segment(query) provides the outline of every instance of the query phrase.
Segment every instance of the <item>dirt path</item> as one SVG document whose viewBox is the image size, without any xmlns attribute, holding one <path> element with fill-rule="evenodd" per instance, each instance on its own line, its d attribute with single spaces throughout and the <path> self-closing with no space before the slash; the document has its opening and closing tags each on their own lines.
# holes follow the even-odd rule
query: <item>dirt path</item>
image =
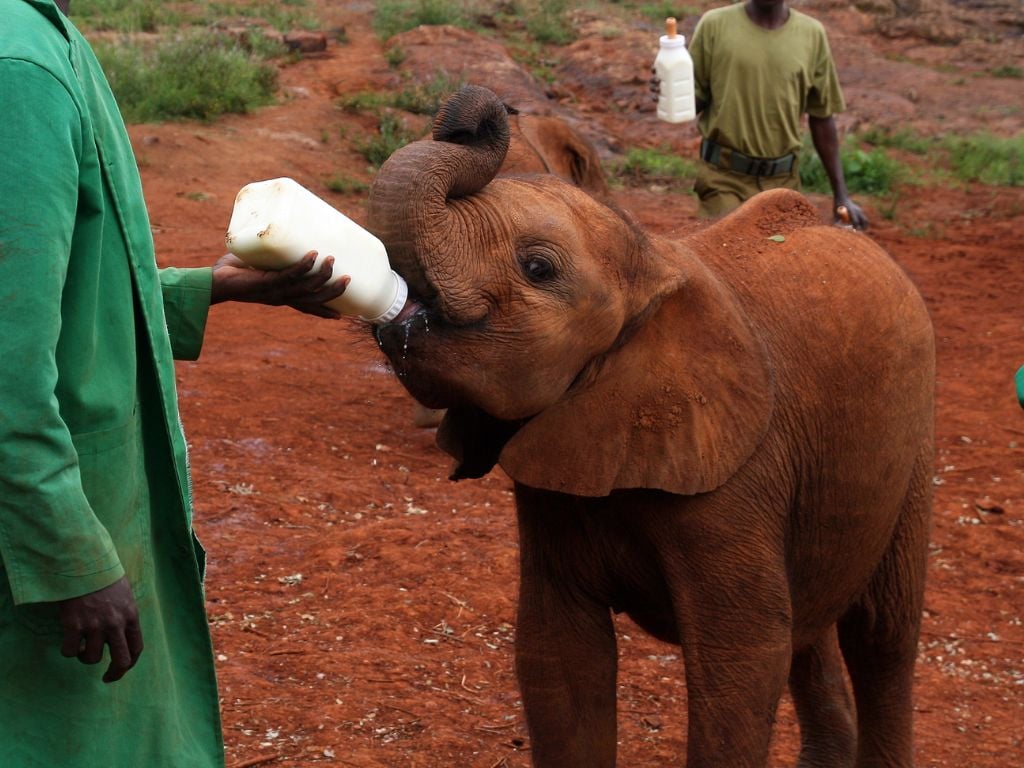
<svg viewBox="0 0 1024 768">
<path fill-rule="evenodd" d="M 214 309 L 202 360 L 178 368 L 183 416 L 192 447 L 198 529 L 210 552 L 208 595 L 220 673 L 229 764 L 303 765 L 519 767 L 529 765 L 528 743 L 511 665 L 517 553 L 509 480 L 496 471 L 482 480 L 452 484 L 446 478 L 449 462 L 433 445 L 433 433 L 411 427 L 409 401 L 389 373 L 366 330 L 353 322 L 321 323 L 288 311 L 228 305 Z M 919 765 L 984 768 L 1024 765 L 1024 564 L 1024 416 L 1012 397 L 1011 374 L 1024 360 L 1024 271 L 1020 265 L 1022 191 L 974 187 L 907 190 L 890 220 L 869 204 L 875 238 L 908 270 L 925 295 L 937 326 L 939 348 L 935 525 L 917 697 Z M 323 183 L 337 174 L 369 182 L 371 176 L 352 141 L 375 127 L 371 117 L 340 112 L 332 102 L 338 94 L 398 86 L 369 27 L 370 3 L 324 3 L 329 25 L 344 24 L 349 42 L 286 68 L 282 78 L 288 98 L 282 105 L 212 124 L 132 127 L 162 263 L 205 266 L 219 254 L 234 194 L 247 181 L 287 174 L 316 189 L 355 219 L 363 220 L 365 196 L 329 194 Z M 1021 105 L 1005 98 L 1006 81 L 980 75 L 990 65 L 972 58 L 954 73 L 934 62 L 957 52 L 877 37 L 863 13 L 813 2 L 808 9 L 828 22 L 851 100 L 851 125 L 900 118 L 922 131 L 986 125 L 1020 131 Z M 570 112 L 608 150 L 644 139 L 689 148 L 693 134 L 670 134 L 642 111 L 646 59 L 643 29 L 615 39 L 601 35 L 595 19 L 579 19 L 580 28 L 595 30 L 568 51 L 553 108 Z M 679 653 L 619 621 L 621 764 L 648 766 L 680 764 L 685 742 L 685 690 Z M 660 235 L 692 229 L 695 206 L 688 196 L 642 189 L 617 192 L 618 202 Z M 789 702 L 781 708 L 773 765 L 792 766 L 796 735 Z"/>
</svg>

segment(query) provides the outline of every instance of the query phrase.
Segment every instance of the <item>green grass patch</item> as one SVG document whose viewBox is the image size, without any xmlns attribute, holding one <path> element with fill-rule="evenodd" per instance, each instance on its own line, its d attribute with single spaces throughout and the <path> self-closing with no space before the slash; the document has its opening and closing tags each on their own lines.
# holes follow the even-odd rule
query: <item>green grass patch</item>
<svg viewBox="0 0 1024 768">
<path fill-rule="evenodd" d="M 438 71 L 431 80 L 421 83 L 411 83 L 400 90 L 393 92 L 362 91 L 339 98 L 336 103 L 344 110 L 358 112 L 380 110 L 388 107 L 417 114 L 431 116 L 435 115 L 444 101 L 453 93 L 461 88 L 465 83 L 465 79 L 453 77 L 444 71 Z"/>
<path fill-rule="evenodd" d="M 987 133 L 981 133 L 966 137 L 954 136 L 947 137 L 941 144 L 948 154 L 953 175 L 964 181 L 973 181 L 996 186 L 1024 186 L 1024 133 L 1010 138 L 1000 138 Z"/>
<path fill-rule="evenodd" d="M 918 155 L 925 155 L 934 149 L 936 143 L 934 139 L 922 137 L 907 128 L 894 131 L 882 128 L 872 128 L 857 134 L 857 139 L 875 147 L 892 148 L 905 151 Z"/>
<path fill-rule="evenodd" d="M 182 16 L 169 5 L 158 0 L 73 0 L 70 6 L 70 17 L 76 26 L 86 30 L 105 31 L 113 31 L 125 33 L 145 32 L 149 33 L 156 32 L 160 26 L 182 24 Z"/>
<path fill-rule="evenodd" d="M 362 193 L 368 190 L 369 186 L 366 182 L 347 176 L 339 174 L 335 174 L 325 181 L 325 185 L 330 191 L 342 194 L 353 194 Z"/>
<path fill-rule="evenodd" d="M 380 39 L 385 40 L 395 35 L 422 25 L 450 25 L 464 28 L 473 26 L 471 14 L 467 10 L 466 3 L 449 0 L 385 0 L 376 4 L 373 21 L 373 29 Z"/>
<path fill-rule="evenodd" d="M 398 149 L 419 137 L 409 131 L 398 117 L 390 113 L 383 113 L 380 118 L 379 126 L 377 134 L 354 140 L 353 146 L 374 168 L 378 168 Z"/>
<path fill-rule="evenodd" d="M 530 4 L 531 7 L 525 9 L 525 30 L 532 39 L 543 45 L 567 45 L 575 40 L 575 33 L 568 16 L 569 4 L 564 0 L 541 0 Z"/>
<path fill-rule="evenodd" d="M 848 191 L 852 194 L 883 195 L 890 194 L 896 184 L 909 179 L 909 171 L 906 166 L 889 156 L 883 148 L 877 148 L 866 151 L 858 147 L 856 142 L 851 138 L 844 143 L 839 152 Z M 806 137 L 800 156 L 800 177 L 803 190 L 831 195 L 832 191 L 827 174 L 809 139 Z"/>
<path fill-rule="evenodd" d="M 193 30 L 173 38 L 165 38 L 151 45 L 128 41 L 116 45 L 98 44 L 95 49 L 126 121 L 130 123 L 183 119 L 211 120 L 225 113 L 244 113 L 272 102 L 277 82 L 277 69 L 274 64 L 244 48 L 234 39 L 208 31 Z"/>
<path fill-rule="evenodd" d="M 319 29 L 320 24 L 316 14 L 309 9 L 309 0 L 260 0 L 253 2 L 214 2 L 203 5 L 203 19 L 205 23 L 227 19 L 259 19 L 283 34 L 296 29 L 311 30 Z"/>
<path fill-rule="evenodd" d="M 998 78 L 1006 78 L 1019 79 L 1024 78 L 1024 69 L 1018 66 L 1006 65 L 994 68 L 990 71 L 991 75 Z"/>
<path fill-rule="evenodd" d="M 693 162 L 668 149 L 631 148 L 621 160 L 610 163 L 608 169 L 613 179 L 628 185 L 649 184 L 653 183 L 674 186 L 697 176 L 697 166 Z"/>
</svg>

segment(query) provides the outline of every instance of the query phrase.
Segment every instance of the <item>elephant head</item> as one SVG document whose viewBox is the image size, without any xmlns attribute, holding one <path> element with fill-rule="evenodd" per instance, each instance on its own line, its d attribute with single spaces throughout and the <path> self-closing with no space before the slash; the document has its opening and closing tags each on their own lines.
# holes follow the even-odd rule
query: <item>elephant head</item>
<svg viewBox="0 0 1024 768">
<path fill-rule="evenodd" d="M 599 196 L 608 195 L 608 184 L 595 146 L 563 119 L 551 116 L 521 114 L 515 109 L 506 105 L 510 117 L 511 139 L 509 149 L 500 171 L 501 174 L 549 173 L 571 182 L 582 189 Z"/>
<path fill-rule="evenodd" d="M 379 343 L 407 390 L 425 406 L 450 409 L 438 433 L 439 444 L 460 462 L 452 477 L 480 477 L 498 461 L 510 477 L 532 487 L 598 497 L 620 488 L 645 487 L 690 494 L 717 488 L 744 462 L 764 435 L 773 402 L 771 377 L 762 348 L 733 293 L 684 246 L 665 243 L 655 246 L 629 218 L 555 176 L 497 177 L 509 144 L 508 116 L 500 100 L 486 89 L 468 85 L 447 102 L 434 121 L 433 141 L 418 141 L 397 151 L 382 167 L 371 189 L 368 226 L 384 242 L 394 267 L 409 283 L 412 299 L 396 321 L 374 329 Z M 569 476 L 559 468 L 567 455 L 589 471 Z"/>
</svg>

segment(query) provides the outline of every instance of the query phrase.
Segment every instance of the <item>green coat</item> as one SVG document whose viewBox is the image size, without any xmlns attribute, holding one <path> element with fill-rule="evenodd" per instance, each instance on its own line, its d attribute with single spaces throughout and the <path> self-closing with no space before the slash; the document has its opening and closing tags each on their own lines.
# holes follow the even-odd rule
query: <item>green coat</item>
<svg viewBox="0 0 1024 768">
<path fill-rule="evenodd" d="M 193 537 L 186 446 L 178 415 L 172 358 L 195 359 L 199 352 L 209 306 L 211 270 L 158 270 L 139 176 L 125 128 L 101 70 L 88 44 L 49 0 L 0 0 L 0 411 L 0 766 L 47 768 L 221 766 L 223 754 L 215 676 L 201 578 L 204 554 Z M 127 574 L 139 607 L 145 648 L 137 666 L 112 685 L 100 682 L 109 659 L 93 667 L 59 655 L 62 635 L 55 602 L 101 589 Z"/>
</svg>

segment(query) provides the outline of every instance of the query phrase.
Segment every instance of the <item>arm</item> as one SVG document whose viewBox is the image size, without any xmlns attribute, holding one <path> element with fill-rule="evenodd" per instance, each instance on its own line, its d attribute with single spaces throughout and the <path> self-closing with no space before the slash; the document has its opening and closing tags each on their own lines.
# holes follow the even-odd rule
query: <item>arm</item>
<svg viewBox="0 0 1024 768">
<path fill-rule="evenodd" d="M 65 635 L 62 651 L 88 663 L 99 662 L 104 644 L 110 645 L 112 662 L 103 679 L 116 680 L 134 664 L 142 648 L 134 600 L 109 534 L 93 512 L 82 486 L 77 453 L 55 395 L 59 374 L 56 353 L 62 322 L 62 299 L 78 205 L 78 169 L 83 150 L 81 116 L 65 87 L 44 69 L 21 60 L 1 60 L 0 65 L 0 100 L 6 114 L 0 125 L 0 183 L 6 191 L 0 194 L 0 356 L 4 361 L 4 384 L 0 396 L 0 556 L 16 606 L 25 603 L 59 603 Z"/>
<path fill-rule="evenodd" d="M 835 220 L 839 220 L 837 209 L 844 205 L 849 212 L 851 224 L 857 229 L 867 229 L 868 221 L 862 209 L 850 200 L 847 190 L 840 156 L 838 134 L 833 116 L 819 117 L 808 115 L 808 121 L 813 144 L 829 178 L 833 193 L 833 209 Z"/>
</svg>

